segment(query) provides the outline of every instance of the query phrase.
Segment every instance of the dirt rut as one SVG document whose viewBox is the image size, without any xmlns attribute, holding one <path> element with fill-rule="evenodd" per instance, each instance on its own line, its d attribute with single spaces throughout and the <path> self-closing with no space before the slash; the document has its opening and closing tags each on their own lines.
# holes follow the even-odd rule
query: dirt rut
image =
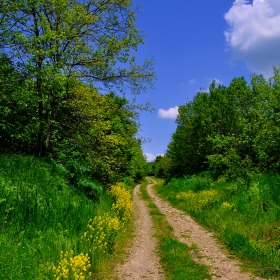
<svg viewBox="0 0 280 280">
<path fill-rule="evenodd" d="M 115 274 L 115 279 L 124 280 L 150 279 L 155 280 L 164 280 L 164 274 L 160 264 L 159 259 L 156 253 L 157 242 L 155 236 L 154 238 L 155 232 L 153 225 L 146 202 L 143 201 L 140 196 L 140 184 L 134 189 L 133 198 L 133 203 L 135 227 L 135 236 L 133 240 L 133 244 L 128 253 L 129 257 L 128 258 L 123 265 L 119 265 L 116 269 Z"/>
<path fill-rule="evenodd" d="M 147 188 L 148 194 L 159 209 L 166 217 L 170 225 L 173 227 L 175 236 L 179 241 L 188 245 L 196 244 L 199 251 L 191 252 L 193 259 L 200 263 L 204 263 L 210 267 L 210 271 L 212 275 L 212 279 L 235 280 L 243 280 L 256 279 L 261 280 L 261 279 L 250 274 L 241 272 L 240 267 L 240 263 L 231 256 L 224 250 L 220 246 L 212 234 L 203 229 L 188 215 L 182 211 L 174 208 L 168 203 L 156 196 L 152 188 L 153 184 L 149 184 Z M 149 182 L 155 183 L 152 179 L 148 178 Z"/>
</svg>

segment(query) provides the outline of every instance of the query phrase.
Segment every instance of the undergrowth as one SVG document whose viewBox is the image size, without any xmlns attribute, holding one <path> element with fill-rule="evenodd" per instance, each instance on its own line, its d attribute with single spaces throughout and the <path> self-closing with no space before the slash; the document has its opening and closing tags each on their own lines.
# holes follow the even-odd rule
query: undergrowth
<svg viewBox="0 0 280 280">
<path fill-rule="evenodd" d="M 280 259 L 280 179 L 278 175 L 262 175 L 256 176 L 249 186 L 245 186 L 242 182 L 233 181 L 229 182 L 223 177 L 215 181 L 211 178 L 209 174 L 200 175 L 178 179 L 173 179 L 167 184 L 157 185 L 157 191 L 159 195 L 168 200 L 177 208 L 181 209 L 188 213 L 198 222 L 214 232 L 231 251 L 244 261 L 246 268 L 261 276 L 280 279 L 280 271 L 279 267 Z"/>
<path fill-rule="evenodd" d="M 124 232 L 130 220 L 131 210 L 131 191 L 123 184 L 112 186 L 109 191 L 102 191 L 98 200 L 89 198 L 85 193 L 79 192 L 68 183 L 63 174 L 53 166 L 39 159 L 30 156 L 8 155 L 1 155 L 0 162 L 0 279 L 10 280 L 23 279 L 109 279 L 117 240 L 122 243 L 125 236 Z M 102 189 L 100 185 L 96 187 Z"/>
<path fill-rule="evenodd" d="M 154 223 L 156 230 L 156 236 L 159 241 L 159 253 L 164 271 L 165 271 L 166 279 L 175 280 L 186 280 L 184 279 L 192 280 L 211 279 L 208 269 L 206 265 L 199 264 L 195 262 L 192 258 L 190 254 L 191 252 L 197 250 L 194 244 L 191 248 L 185 244 L 180 242 L 174 237 L 172 228 L 167 221 L 164 215 L 160 212 L 156 206 L 152 201 L 148 195 L 146 189 L 147 183 L 141 184 L 141 194 L 143 199 L 147 201 L 150 209 L 150 214 Z"/>
</svg>

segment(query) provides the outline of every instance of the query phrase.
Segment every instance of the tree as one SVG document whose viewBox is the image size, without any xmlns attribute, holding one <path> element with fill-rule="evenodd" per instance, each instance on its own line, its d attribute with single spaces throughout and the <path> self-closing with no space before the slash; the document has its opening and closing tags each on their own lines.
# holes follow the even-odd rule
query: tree
<svg viewBox="0 0 280 280">
<path fill-rule="evenodd" d="M 36 141 L 36 134 L 34 134 L 34 129 L 37 125 L 36 121 L 33 117 L 36 113 L 36 104 L 32 98 L 32 93 L 28 91 L 28 83 L 25 79 L 25 76 L 20 72 L 16 70 L 12 62 L 6 55 L 0 54 L 0 90 L 1 94 L 0 101 L 0 152 L 9 152 L 34 153 L 34 139 Z"/>
<path fill-rule="evenodd" d="M 132 2 L 128 0 L 32 0 L 24 1 L 12 9 L 8 9 L 10 2 L 2 0 L 0 14 L 0 19 L 5 20 L 5 29 L 0 35 L 2 41 L 6 48 L 2 48 L 2 52 L 7 52 L 20 70 L 26 73 L 30 79 L 34 81 L 33 98 L 37 104 L 38 134 L 37 155 L 42 156 L 48 151 L 59 112 L 60 104 L 69 101 L 70 81 L 74 78 L 93 84 L 95 88 L 105 87 L 110 90 L 114 89 L 123 93 L 129 91 L 135 95 L 146 90 L 147 86 L 151 85 L 154 75 L 151 61 L 145 61 L 142 66 L 135 63 L 135 57 L 131 56 L 131 49 L 136 50 L 138 45 L 143 42 L 142 34 L 135 26 L 135 13 L 132 8 Z"/>
<path fill-rule="evenodd" d="M 169 168 L 169 163 L 168 156 L 167 158 L 164 154 L 163 156 L 159 155 L 160 156 L 157 156 L 153 163 L 154 175 L 159 178 L 167 178 L 169 173 L 168 174 Z"/>
<path fill-rule="evenodd" d="M 14 14 L 23 3 L 23 1 L 21 0 L 0 0 L 0 40 L 0 46 L 3 47 L 3 39 L 16 24 L 23 18 L 19 13 L 16 17 L 15 14 Z"/>
<path fill-rule="evenodd" d="M 168 147 L 167 156 L 170 160 L 170 171 L 172 176 L 196 173 L 205 170 L 212 170 L 216 176 L 224 175 L 229 179 L 241 178 L 248 182 L 257 172 L 279 171 L 280 163 L 279 157 L 280 147 L 279 113 L 280 89 L 279 70 L 275 68 L 273 77 L 267 81 L 262 75 L 253 75 L 249 84 L 244 77 L 234 78 L 228 87 L 220 85 L 217 88 L 214 82 L 209 86 L 209 92 L 199 93 L 194 97 L 193 101 L 179 107 L 179 115 L 176 120 L 177 128 Z"/>
</svg>

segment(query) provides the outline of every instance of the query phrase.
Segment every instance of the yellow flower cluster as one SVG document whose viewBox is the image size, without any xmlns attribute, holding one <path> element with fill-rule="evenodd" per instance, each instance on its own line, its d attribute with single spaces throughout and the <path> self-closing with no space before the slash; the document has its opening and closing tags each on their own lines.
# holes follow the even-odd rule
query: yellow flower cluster
<svg viewBox="0 0 280 280">
<path fill-rule="evenodd" d="M 82 253 L 76 256 L 74 256 L 74 252 L 72 251 L 70 252 L 66 251 L 65 253 L 61 252 L 60 257 L 60 261 L 57 267 L 56 268 L 53 264 L 52 268 L 54 279 L 59 280 L 65 279 L 78 280 L 82 280 L 91 279 L 91 272 L 89 271 L 90 265 L 91 267 L 90 260 L 88 254 L 84 254 Z"/>
<path fill-rule="evenodd" d="M 224 176 L 220 176 L 217 180 L 212 182 L 211 185 L 212 186 L 218 185 L 224 183 L 228 182 L 227 181 L 227 178 Z"/>
<path fill-rule="evenodd" d="M 183 192 L 179 193 L 176 197 L 177 199 L 182 200 L 188 203 L 189 205 L 193 210 L 200 211 L 204 209 L 211 208 L 213 204 L 219 201 L 219 195 L 218 191 L 214 190 L 204 190 L 196 193 L 192 192 L 194 191 Z"/>
<path fill-rule="evenodd" d="M 99 216 L 94 217 L 94 220 L 90 219 L 87 226 L 88 230 L 84 233 L 83 238 L 89 243 L 90 247 L 90 252 L 95 251 L 99 251 L 104 252 L 107 250 L 110 252 L 113 248 L 114 241 L 119 229 L 121 225 L 120 221 L 119 221 L 118 217 L 111 217 L 107 212 L 105 215 Z"/>
<path fill-rule="evenodd" d="M 234 203 L 224 202 L 223 202 L 221 206 L 222 209 L 226 210 L 230 210 L 234 208 Z"/>
<path fill-rule="evenodd" d="M 130 218 L 132 214 L 132 200 L 131 193 L 125 188 L 124 184 L 119 183 L 121 184 L 111 186 L 109 193 L 110 195 L 114 197 L 115 201 L 115 202 L 112 207 L 112 210 L 114 210 L 119 218 L 123 223 L 127 222 Z"/>
</svg>

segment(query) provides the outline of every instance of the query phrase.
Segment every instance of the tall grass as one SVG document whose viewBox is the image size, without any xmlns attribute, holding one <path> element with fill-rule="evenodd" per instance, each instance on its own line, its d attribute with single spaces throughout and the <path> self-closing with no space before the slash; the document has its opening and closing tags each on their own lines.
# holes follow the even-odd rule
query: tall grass
<svg viewBox="0 0 280 280">
<path fill-rule="evenodd" d="M 89 246 L 96 246 L 83 238 L 84 233 L 89 231 L 90 220 L 99 219 L 106 216 L 110 222 L 117 215 L 111 207 L 117 199 L 105 191 L 101 194 L 98 202 L 90 199 L 83 193 L 76 191 L 56 168 L 37 158 L 28 156 L 8 155 L 1 155 L 0 160 L 0 273 L 0 279 L 53 279 L 55 274 L 51 267 L 58 267 L 62 260 L 68 259 L 61 256 L 61 251 L 69 257 L 70 266 L 70 254 L 77 262 L 87 258 L 80 254 L 88 253 L 90 257 L 90 269 L 92 277 L 103 279 L 101 275 L 104 268 L 102 264 L 112 253 L 112 248 L 106 248 L 101 251 L 92 250 Z M 112 241 L 117 235 L 113 234 L 109 239 L 103 238 L 106 244 Z M 80 279 L 73 276 L 68 279 Z"/>
<path fill-rule="evenodd" d="M 280 278 L 280 272 L 279 268 L 280 258 L 280 180 L 278 175 L 262 175 L 256 176 L 249 186 L 245 187 L 238 182 L 228 182 L 222 177 L 215 181 L 207 174 L 202 176 L 185 177 L 185 178 L 171 180 L 168 184 L 159 186 L 157 190 L 160 195 L 167 199 L 175 206 L 185 211 L 190 214 L 200 223 L 209 229 L 213 230 L 229 249 L 245 261 L 245 265 L 256 273 L 265 277 L 271 277 Z"/>
</svg>

